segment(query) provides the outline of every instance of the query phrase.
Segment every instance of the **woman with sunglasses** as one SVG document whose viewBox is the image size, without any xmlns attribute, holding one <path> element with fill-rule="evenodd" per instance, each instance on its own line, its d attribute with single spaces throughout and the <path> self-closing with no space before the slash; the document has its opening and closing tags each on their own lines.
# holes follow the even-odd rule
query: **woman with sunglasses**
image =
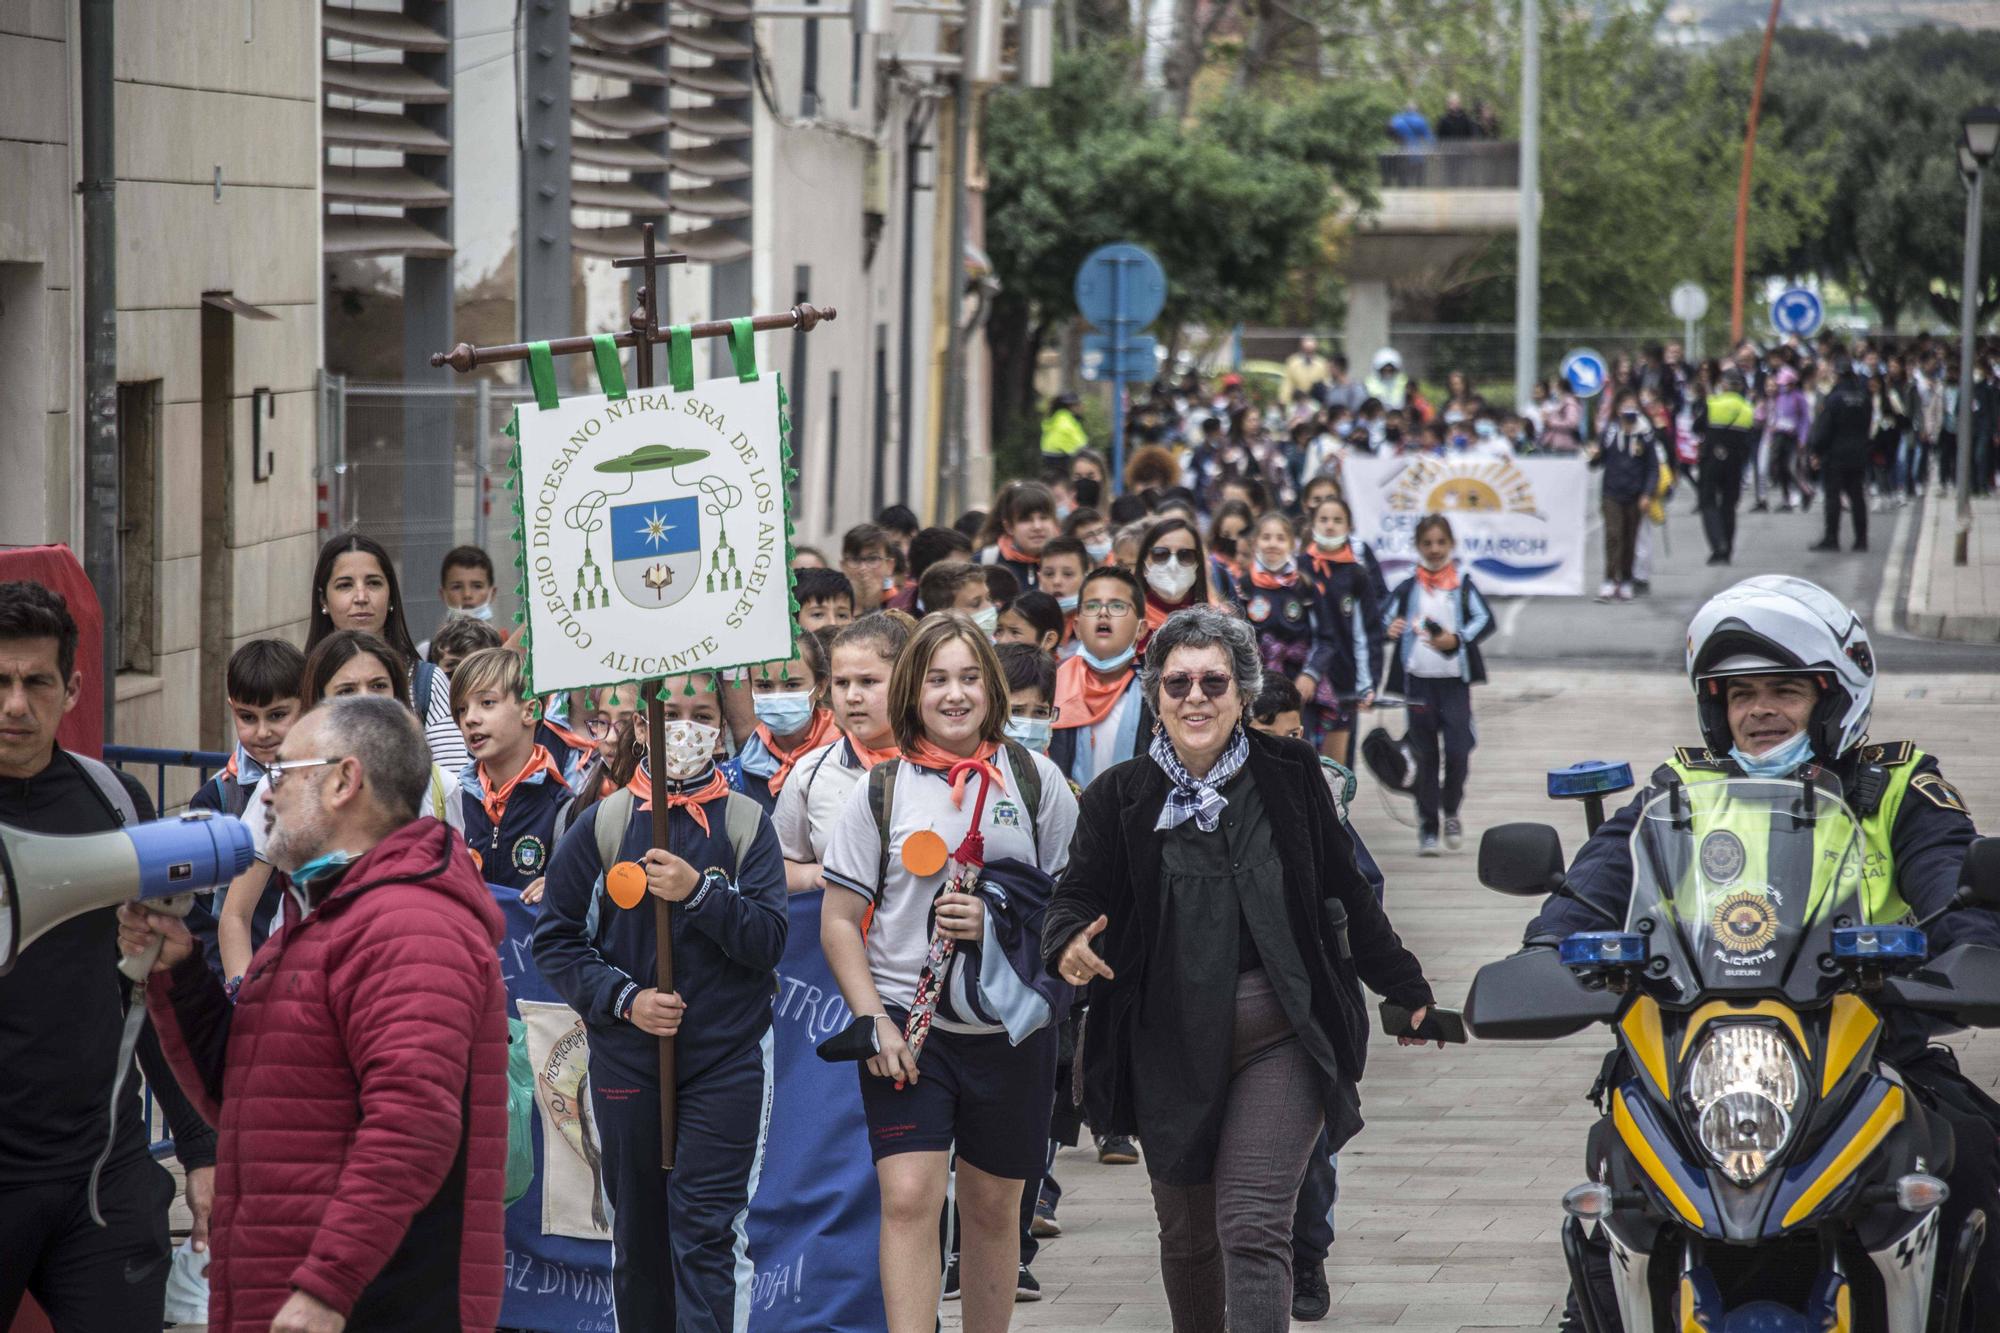
<svg viewBox="0 0 2000 1333">
<path fill-rule="evenodd" d="M 1156 630 L 1176 611 L 1211 601 L 1208 567 L 1201 538 L 1194 524 L 1182 517 L 1165 517 L 1148 527 L 1139 543 L 1140 571 L 1147 587 L 1143 611 L 1146 633 Z"/>
<path fill-rule="evenodd" d="M 1310 745 L 1246 728 L 1245 707 L 1257 694 L 1263 670 L 1249 624 L 1215 607 L 1194 607 L 1171 616 L 1146 646 L 1143 684 L 1160 720 L 1145 761 L 1123 765 L 1085 790 L 1069 861 L 1045 920 L 1042 956 L 1055 976 L 1090 989 L 1083 1055 L 1085 1110 L 1094 1128 L 1143 1140 L 1161 1237 L 1161 1266 L 1174 1329 L 1243 1333 L 1281 1333 L 1289 1327 L 1292 1297 L 1291 1223 L 1300 1183 L 1323 1127 L 1334 1152 L 1356 1132 L 1367 1025 L 1360 982 L 1422 1019 L 1433 997 L 1418 960 L 1403 946 L 1363 875 Z"/>
</svg>

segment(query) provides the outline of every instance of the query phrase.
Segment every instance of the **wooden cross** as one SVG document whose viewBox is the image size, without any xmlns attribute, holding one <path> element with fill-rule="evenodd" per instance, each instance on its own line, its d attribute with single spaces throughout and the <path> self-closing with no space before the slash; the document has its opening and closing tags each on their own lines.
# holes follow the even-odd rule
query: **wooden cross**
<svg viewBox="0 0 2000 1333">
<path fill-rule="evenodd" d="M 652 346 L 665 340 L 658 323 L 659 267 L 688 262 L 685 253 L 656 253 L 654 224 L 642 224 L 643 254 L 611 261 L 616 269 L 642 269 L 644 277 L 627 331 L 612 335 L 615 345 L 638 349 L 633 381 L 640 389 L 653 387 Z M 676 1067 L 674 1038 L 659 1038 L 662 1170 L 673 1170 L 677 1135 Z M 529 359 L 529 343 L 506 344 L 480 348 L 462 342 L 450 351 L 431 354 L 432 367 L 450 366 L 462 374 L 477 366 Z M 675 983 L 670 904 L 654 896 L 656 939 L 655 985 L 664 994 L 672 991 Z M 834 321 L 838 312 L 801 303 L 785 313 L 754 316 L 751 321 L 753 331 L 791 330 L 808 333 L 822 321 Z M 663 680 L 643 681 L 649 754 L 656 757 L 664 751 L 664 711 L 660 696 Z M 651 847 L 667 848 L 669 807 L 662 790 L 651 810 Z M 548 340 L 548 350 L 553 357 L 593 353 L 596 344 L 589 335 Z M 720 320 L 692 324 L 688 331 L 693 338 L 723 337 L 732 333 L 730 321 Z"/>
</svg>

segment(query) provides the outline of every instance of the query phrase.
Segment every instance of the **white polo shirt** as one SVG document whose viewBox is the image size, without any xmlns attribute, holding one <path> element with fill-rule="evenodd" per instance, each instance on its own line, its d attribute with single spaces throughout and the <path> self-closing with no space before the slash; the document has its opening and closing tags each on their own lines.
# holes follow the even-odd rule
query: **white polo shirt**
<svg viewBox="0 0 2000 1333">
<path fill-rule="evenodd" d="M 857 782 L 823 849 L 823 877 L 828 887 L 857 892 L 876 906 L 865 945 L 873 979 L 884 1002 L 906 1009 L 912 1004 L 930 941 L 930 910 L 945 873 L 918 878 L 902 864 L 901 850 L 908 837 L 921 830 L 933 830 L 955 849 L 968 831 L 978 792 L 978 778 L 967 782 L 964 808 L 955 807 L 944 775 L 904 762 L 898 768 L 893 789 L 886 887 L 877 882 L 882 846 L 866 783 Z M 1030 840 L 1028 819 L 1017 803 L 1019 787 L 1004 749 L 995 760 L 1007 782 L 989 792 L 981 819 L 987 862 L 1010 858 L 1035 864 L 1054 877 L 1064 869 L 1077 818 L 1077 802 L 1061 772 L 1043 755 L 1033 755 L 1041 780 L 1041 801 L 1033 822 L 1036 837 Z M 970 1033 L 1000 1031 L 1000 1027 L 971 1027 L 949 1022 L 940 1014 L 934 1022 L 938 1029 Z"/>
<path fill-rule="evenodd" d="M 862 782 L 868 772 L 855 758 L 844 737 L 807 753 L 794 764 L 792 772 L 780 793 L 771 816 L 783 856 L 790 861 L 810 863 L 822 862 L 826 845 L 854 787 Z"/>
</svg>

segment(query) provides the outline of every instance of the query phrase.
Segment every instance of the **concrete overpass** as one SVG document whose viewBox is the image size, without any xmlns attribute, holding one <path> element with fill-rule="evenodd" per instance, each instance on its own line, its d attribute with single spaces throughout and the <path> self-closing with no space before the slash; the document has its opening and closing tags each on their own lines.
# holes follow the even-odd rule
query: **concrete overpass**
<svg viewBox="0 0 2000 1333">
<path fill-rule="evenodd" d="M 1422 151 L 1399 151 L 1380 155 L 1379 209 L 1355 220 L 1343 270 L 1349 294 L 1343 341 L 1355 375 L 1366 374 L 1375 350 L 1390 344 L 1392 288 L 1436 293 L 1455 285 L 1462 265 L 1485 249 L 1495 237 L 1517 233 L 1519 214 L 1519 144 L 1511 141 L 1449 140 Z"/>
</svg>

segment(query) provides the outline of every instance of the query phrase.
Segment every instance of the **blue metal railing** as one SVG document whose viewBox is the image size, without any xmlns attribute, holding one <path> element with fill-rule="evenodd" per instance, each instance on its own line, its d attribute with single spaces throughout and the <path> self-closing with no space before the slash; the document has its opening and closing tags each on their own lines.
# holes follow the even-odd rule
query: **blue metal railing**
<svg viewBox="0 0 2000 1333">
<path fill-rule="evenodd" d="M 162 817 L 170 813 L 166 799 L 166 782 L 169 769 L 194 769 L 197 775 L 196 788 L 228 763 L 230 756 L 227 752 L 170 749 L 134 746 L 106 745 L 103 754 L 104 762 L 128 773 L 136 767 L 152 766 L 153 771 L 151 789 L 155 809 Z M 173 1145 L 158 1114 L 150 1089 L 142 1084 L 142 1114 L 148 1129 L 151 1153 L 157 1160 L 172 1155 Z M 143 997 L 135 993 L 133 1003 L 144 1003 Z"/>
</svg>

